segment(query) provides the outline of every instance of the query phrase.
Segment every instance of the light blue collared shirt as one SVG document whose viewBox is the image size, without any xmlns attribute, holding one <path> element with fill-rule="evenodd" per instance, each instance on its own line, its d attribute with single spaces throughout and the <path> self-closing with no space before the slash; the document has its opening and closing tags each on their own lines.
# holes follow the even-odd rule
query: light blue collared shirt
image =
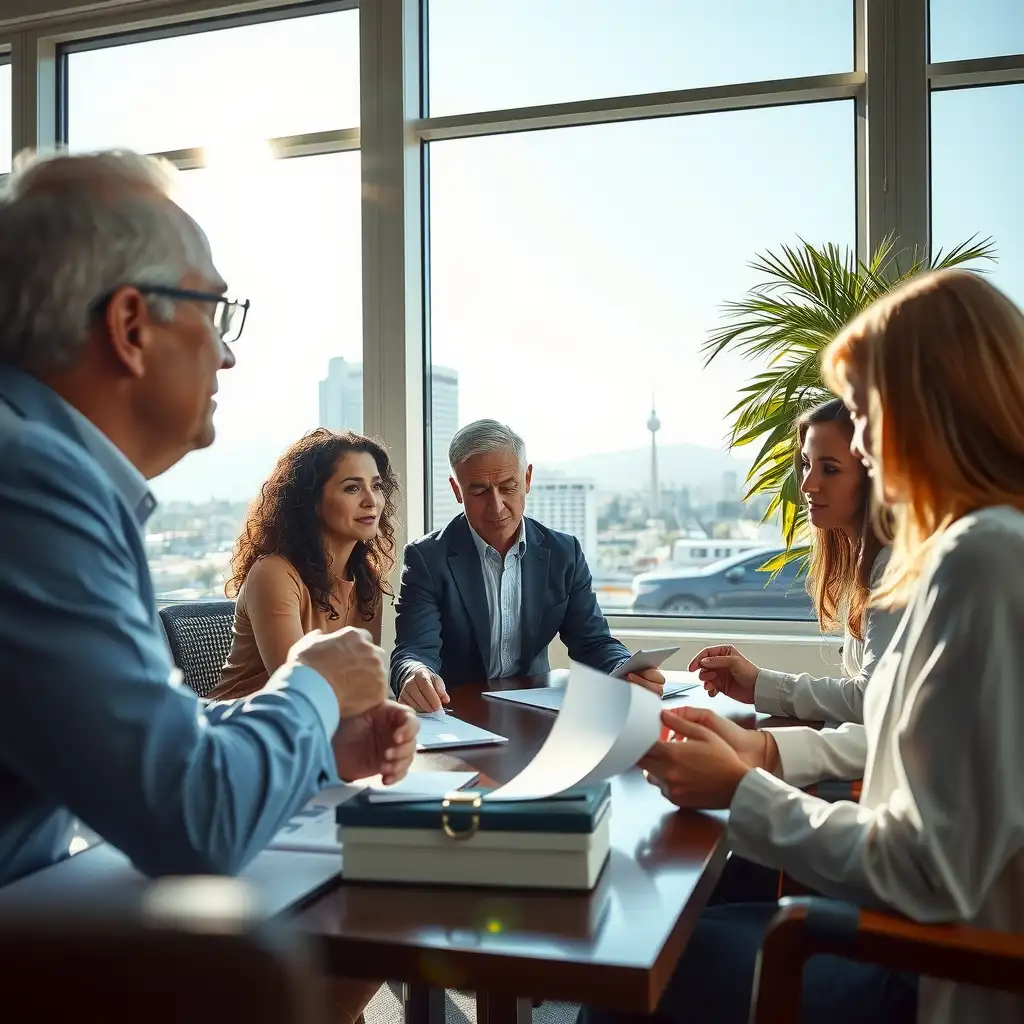
<svg viewBox="0 0 1024 1024">
<path fill-rule="evenodd" d="M 142 528 L 156 507 L 156 500 L 151 491 L 147 480 L 139 470 L 115 444 L 90 420 L 76 408 L 62 398 L 57 396 L 75 424 L 83 444 L 110 479 L 125 501 Z"/>
<path fill-rule="evenodd" d="M 490 631 L 490 649 L 488 671 L 488 679 L 508 678 L 517 675 L 520 669 L 522 632 L 522 558 L 526 548 L 525 519 L 521 524 L 515 541 L 504 558 L 470 527 L 471 534 L 480 559 L 488 608 Z"/>
<path fill-rule="evenodd" d="M 324 786 L 338 781 L 330 741 L 340 717 L 332 687 L 314 670 L 301 666 L 276 673 L 267 688 L 247 699 L 202 707 L 196 695 L 183 685 L 169 685 L 175 674 L 157 613 L 139 523 L 149 486 L 106 440 L 93 435 L 49 387 L 21 372 L 0 364 L 0 724 L 0 885 L 64 858 L 77 819 L 124 852 L 144 874 L 235 873 L 271 841 L 283 824 Z"/>
</svg>

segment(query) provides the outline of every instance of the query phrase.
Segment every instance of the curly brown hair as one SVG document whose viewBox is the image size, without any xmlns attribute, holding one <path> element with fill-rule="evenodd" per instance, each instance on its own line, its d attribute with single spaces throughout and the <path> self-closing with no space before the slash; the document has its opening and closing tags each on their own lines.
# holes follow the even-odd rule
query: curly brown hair
<svg viewBox="0 0 1024 1024">
<path fill-rule="evenodd" d="M 379 441 L 351 432 L 337 432 L 321 427 L 307 433 L 281 455 L 257 498 L 250 504 L 231 561 L 231 576 L 225 586 L 227 597 L 236 597 L 249 571 L 260 557 L 278 553 L 292 564 L 310 593 L 315 605 L 333 619 L 340 617 L 332 602 L 332 577 L 329 553 L 321 535 L 319 507 L 324 487 L 333 474 L 339 459 L 349 452 L 363 452 L 373 456 L 380 474 L 385 502 L 376 536 L 369 543 L 357 542 L 345 568 L 354 581 L 358 608 L 362 619 L 371 622 L 384 595 L 395 596 L 387 578 L 395 564 L 396 495 L 400 486 L 386 450 Z"/>
</svg>

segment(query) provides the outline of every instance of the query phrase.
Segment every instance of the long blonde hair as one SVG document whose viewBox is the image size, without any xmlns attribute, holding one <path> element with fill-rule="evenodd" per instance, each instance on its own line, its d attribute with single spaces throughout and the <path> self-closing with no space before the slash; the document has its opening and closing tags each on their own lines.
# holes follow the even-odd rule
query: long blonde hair
<svg viewBox="0 0 1024 1024">
<path fill-rule="evenodd" d="M 1024 510 L 1024 315 L 1011 300 L 984 279 L 970 272 L 948 270 L 921 275 L 876 301 L 845 328 L 823 355 L 823 379 L 838 394 L 847 387 L 847 375 L 852 370 L 867 398 L 874 459 L 899 493 L 892 557 L 871 603 L 890 608 L 908 604 L 937 536 L 964 515 L 986 506 L 1009 505 Z"/>
<path fill-rule="evenodd" d="M 809 525 L 810 545 L 806 589 L 812 600 L 822 632 L 830 633 L 839 628 L 844 617 L 846 630 L 857 640 L 864 640 L 864 620 L 870 594 L 870 580 L 873 563 L 883 545 L 878 536 L 870 509 L 870 486 L 866 471 L 862 471 L 861 490 L 857 513 L 857 538 L 840 528 L 824 529 Z M 835 399 L 812 408 L 800 416 L 796 423 L 795 472 L 798 480 L 802 478 L 802 451 L 809 427 L 832 422 L 852 441 L 853 425 L 849 412 L 841 400 Z"/>
</svg>

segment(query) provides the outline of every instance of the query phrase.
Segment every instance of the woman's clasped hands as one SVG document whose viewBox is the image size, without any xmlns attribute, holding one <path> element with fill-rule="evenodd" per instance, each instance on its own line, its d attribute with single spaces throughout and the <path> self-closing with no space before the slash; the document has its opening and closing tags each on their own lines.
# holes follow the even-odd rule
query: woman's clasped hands
<svg viewBox="0 0 1024 1024">
<path fill-rule="evenodd" d="M 649 782 L 657 786 L 671 802 L 682 808 L 719 809 L 729 807 L 740 783 L 749 771 L 758 768 L 774 772 L 778 761 L 777 748 L 770 732 L 746 729 L 706 709 L 686 707 L 680 709 L 662 711 L 661 721 L 671 732 L 670 739 L 658 741 L 639 762 Z"/>
</svg>

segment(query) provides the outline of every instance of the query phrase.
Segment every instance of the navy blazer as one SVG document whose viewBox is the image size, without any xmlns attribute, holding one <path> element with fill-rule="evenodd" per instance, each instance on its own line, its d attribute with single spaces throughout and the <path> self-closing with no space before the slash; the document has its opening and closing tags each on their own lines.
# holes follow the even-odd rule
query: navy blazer
<svg viewBox="0 0 1024 1024">
<path fill-rule="evenodd" d="M 463 514 L 441 529 L 406 546 L 397 608 L 396 645 L 391 658 L 391 684 L 397 694 L 411 667 L 422 663 L 441 676 L 447 687 L 486 682 L 490 657 L 490 633 L 487 602 L 482 569 L 467 520 Z M 592 577 L 577 539 L 573 536 L 552 530 L 526 517 L 526 546 L 522 562 L 522 616 L 521 673 L 534 676 L 550 671 L 547 647 L 557 633 L 566 645 L 571 659 L 610 674 L 631 655 L 629 651 L 611 635 L 592 588 Z"/>
</svg>

